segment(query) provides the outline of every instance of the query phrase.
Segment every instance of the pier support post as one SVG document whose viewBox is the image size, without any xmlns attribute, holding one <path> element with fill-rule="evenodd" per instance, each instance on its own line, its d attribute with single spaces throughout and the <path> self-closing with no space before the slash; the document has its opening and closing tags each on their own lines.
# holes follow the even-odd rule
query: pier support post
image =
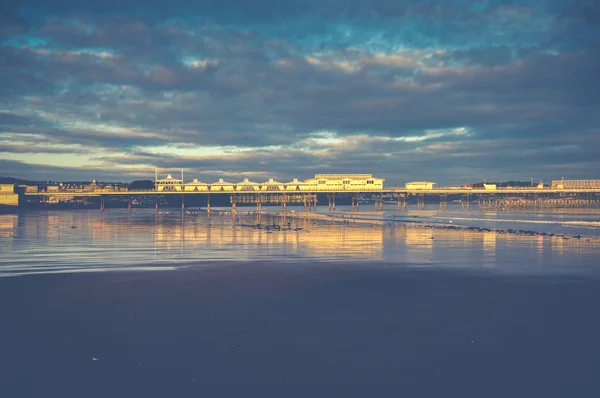
<svg viewBox="0 0 600 398">
<path fill-rule="evenodd" d="M 469 194 L 463 194 L 461 197 L 461 208 L 464 209 L 469 209 L 470 207 L 470 201 Z"/>
<path fill-rule="evenodd" d="M 184 194 L 182 192 L 181 199 L 181 209 L 183 213 L 185 210 L 184 198 Z"/>
<path fill-rule="evenodd" d="M 159 196 L 158 194 L 154 197 L 156 197 L 156 201 L 155 210 L 157 213 L 159 209 Z"/>
<path fill-rule="evenodd" d="M 329 194 L 328 195 L 328 211 L 335 211 L 335 193 L 331 193 Z"/>
<path fill-rule="evenodd" d="M 129 197 L 128 204 L 128 211 L 131 212 L 132 208 L 132 199 L 133 198 Z"/>
<path fill-rule="evenodd" d="M 401 207 L 405 210 L 406 210 L 407 194 L 405 193 L 401 193 L 403 194 L 398 194 L 398 200 L 397 207 L 398 211 L 399 211 Z"/>
<path fill-rule="evenodd" d="M 230 202 L 232 206 L 232 213 L 236 213 L 237 207 L 237 198 L 235 194 L 232 194 L 230 197 Z"/>
<path fill-rule="evenodd" d="M 103 211 L 105 210 L 104 197 L 105 196 L 100 195 L 100 210 Z"/>
<path fill-rule="evenodd" d="M 207 213 L 210 213 L 211 211 L 210 198 L 210 194 L 207 194 Z"/>
<path fill-rule="evenodd" d="M 354 197 L 353 195 L 352 200 L 352 211 L 359 211 L 360 207 L 360 203 L 358 197 Z"/>
<path fill-rule="evenodd" d="M 375 206 L 375 211 L 383 211 L 383 199 L 382 195 L 375 195 L 375 202 L 374 200 Z"/>
<path fill-rule="evenodd" d="M 419 209 L 424 209 L 425 207 L 425 205 L 424 194 L 419 194 L 417 197 L 418 210 Z"/>
</svg>

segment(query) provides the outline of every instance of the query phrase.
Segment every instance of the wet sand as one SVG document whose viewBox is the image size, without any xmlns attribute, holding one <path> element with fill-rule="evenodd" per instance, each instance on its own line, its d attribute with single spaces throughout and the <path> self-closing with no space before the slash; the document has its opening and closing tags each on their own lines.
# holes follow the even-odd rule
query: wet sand
<svg viewBox="0 0 600 398">
<path fill-rule="evenodd" d="M 127 272 L 94 274 L 40 275 L 0 279 L 0 389 L 5 397 L 176 397 L 197 396 L 220 397 L 356 397 L 375 396 L 442 397 L 600 397 L 597 372 L 600 367 L 600 321 L 596 315 L 600 296 L 600 280 L 593 276 L 537 275 L 506 275 L 474 270 L 412 269 L 409 264 L 366 263 L 316 263 L 308 261 L 286 264 L 275 262 L 219 263 L 219 267 L 193 267 L 170 272 Z"/>
<path fill-rule="evenodd" d="M 352 223 L 332 221 L 320 215 L 310 218 L 280 217 L 273 215 L 221 215 L 113 211 L 107 212 L 43 212 L 0 216 L 0 397 L 176 397 L 197 396 L 220 397 L 353 397 L 378 396 L 439 397 L 600 397 L 600 384 L 595 379 L 600 363 L 600 322 L 595 314 L 600 298 L 599 246 L 596 239 L 567 239 L 549 234 L 557 231 L 554 216 L 523 215 L 553 223 L 539 224 L 546 236 L 487 231 L 485 222 L 456 229 L 451 226 L 429 227 L 443 215 L 416 214 L 403 217 L 427 222 L 402 225 L 374 220 Z M 587 221 L 579 216 L 564 219 Z"/>
</svg>

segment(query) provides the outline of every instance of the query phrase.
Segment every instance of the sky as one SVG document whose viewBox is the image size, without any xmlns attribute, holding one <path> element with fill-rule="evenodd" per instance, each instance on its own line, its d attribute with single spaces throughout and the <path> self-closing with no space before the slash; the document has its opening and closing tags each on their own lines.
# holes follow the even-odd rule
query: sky
<svg viewBox="0 0 600 398">
<path fill-rule="evenodd" d="M 386 179 L 386 186 L 399 186 L 409 181 L 426 180 L 450 186 L 469 182 L 600 178 L 600 3 L 596 1 L 536 0 L 440 1 L 368 0 L 167 0 L 51 0 L 4 0 L 0 17 L 0 175 L 27 179 L 128 181 L 154 178 L 154 168 L 159 168 L 161 176 L 185 170 L 186 179 L 240 181 L 247 177 L 253 181 L 307 179 L 318 173 L 368 173 Z"/>
</svg>

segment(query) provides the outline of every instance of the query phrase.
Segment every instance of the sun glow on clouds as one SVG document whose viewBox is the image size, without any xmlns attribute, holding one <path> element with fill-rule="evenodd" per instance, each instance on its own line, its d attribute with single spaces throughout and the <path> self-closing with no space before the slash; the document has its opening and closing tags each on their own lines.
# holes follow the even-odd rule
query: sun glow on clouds
<svg viewBox="0 0 600 398">
<path fill-rule="evenodd" d="M 168 155 L 192 158 L 215 157 L 223 157 L 232 156 L 238 154 L 259 152 L 264 151 L 273 151 L 280 150 L 282 146 L 275 146 L 253 147 L 252 148 L 233 146 L 206 146 L 191 144 L 183 144 L 179 145 L 173 144 L 172 145 L 154 146 L 149 146 L 138 149 L 151 154 L 160 155 Z"/>
<path fill-rule="evenodd" d="M 98 163 L 93 160 L 93 154 L 84 154 L 66 153 L 62 154 L 46 153 L 41 153 L 7 153 L 3 154 L 3 158 L 7 160 L 17 160 L 28 164 L 44 166 L 69 167 L 82 167 L 98 165 Z"/>
<path fill-rule="evenodd" d="M 187 67 L 193 69 L 199 69 L 206 70 L 212 68 L 216 68 L 219 66 L 219 62 L 217 60 L 209 59 L 204 59 L 196 57 L 188 56 L 182 57 L 182 63 Z"/>
<path fill-rule="evenodd" d="M 417 142 L 419 142 L 438 138 L 449 137 L 453 136 L 458 137 L 468 137 L 471 135 L 466 127 L 460 127 L 456 128 L 444 130 L 429 130 L 424 132 L 424 134 L 417 136 L 409 136 L 393 138 L 389 138 L 390 141 Z"/>
<path fill-rule="evenodd" d="M 107 50 L 94 49 L 90 49 L 68 50 L 67 51 L 61 50 L 42 48 L 26 46 L 17 46 L 21 49 L 25 50 L 29 50 L 34 54 L 47 56 L 50 55 L 65 57 L 75 57 L 84 55 L 88 55 L 96 57 L 105 60 L 113 58 L 117 56 L 113 53 Z"/>
<path fill-rule="evenodd" d="M 320 52 L 311 54 L 304 57 L 305 61 L 312 66 L 322 68 L 334 70 L 339 70 L 348 73 L 354 73 L 362 71 L 366 69 L 381 68 L 388 68 L 394 70 L 404 70 L 408 71 L 422 69 L 426 69 L 433 66 L 439 66 L 440 62 L 434 58 L 444 55 L 444 50 L 434 49 L 404 49 L 393 52 L 374 52 L 356 48 L 347 48 L 342 51 Z M 281 60 L 278 64 L 282 67 L 289 67 L 293 65 L 288 60 Z"/>
<path fill-rule="evenodd" d="M 470 137 L 472 134 L 467 127 L 458 127 L 456 128 L 440 130 L 426 130 L 420 135 L 395 137 L 371 135 L 367 134 L 357 134 L 342 136 L 330 131 L 314 133 L 304 140 L 299 142 L 299 146 L 304 146 L 310 148 L 315 145 L 319 145 L 328 148 L 355 146 L 363 143 L 367 144 L 377 142 L 401 142 L 414 143 L 447 137 Z"/>
</svg>

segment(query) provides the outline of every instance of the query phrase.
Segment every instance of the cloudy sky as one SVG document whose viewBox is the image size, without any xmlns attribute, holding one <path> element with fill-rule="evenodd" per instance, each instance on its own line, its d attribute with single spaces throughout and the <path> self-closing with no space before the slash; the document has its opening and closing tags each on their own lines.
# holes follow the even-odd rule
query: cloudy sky
<svg viewBox="0 0 600 398">
<path fill-rule="evenodd" d="M 387 179 L 388 185 L 398 185 L 411 180 L 431 180 L 446 185 L 478 181 L 600 177 L 600 5 L 597 1 L 533 0 L 457 0 L 435 1 L 375 0 L 100 0 L 4 0 L 0 17 L 0 176 L 40 179 L 91 179 L 128 181 L 153 177 L 155 166 L 172 173 L 184 167 L 188 177 L 211 181 L 220 177 L 236 182 L 247 176 L 253 180 L 307 178 L 316 173 L 370 173 Z"/>
</svg>

